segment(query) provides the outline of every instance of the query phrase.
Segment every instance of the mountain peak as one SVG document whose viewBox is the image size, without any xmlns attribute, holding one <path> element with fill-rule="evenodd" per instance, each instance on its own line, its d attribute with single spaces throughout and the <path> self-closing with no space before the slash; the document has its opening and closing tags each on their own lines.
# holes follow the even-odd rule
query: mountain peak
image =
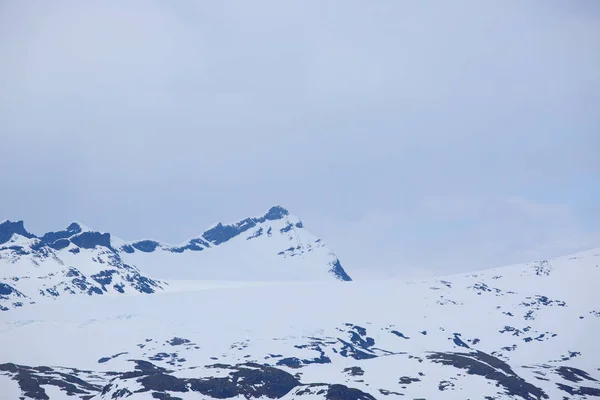
<svg viewBox="0 0 600 400">
<path fill-rule="evenodd" d="M 67 239 L 71 237 L 84 231 L 84 230 L 80 224 L 76 222 L 72 222 L 72 223 L 68 225 L 65 229 L 57 231 L 51 231 L 44 234 L 41 238 L 42 241 L 48 243 L 53 243 L 61 239 Z"/>
<path fill-rule="evenodd" d="M 292 280 L 328 279 L 332 276 L 343 281 L 351 280 L 342 267 L 337 257 L 321 240 L 307 231 L 299 218 L 277 203 L 258 216 L 245 218 L 232 223 L 218 223 L 188 241 L 176 246 L 149 239 L 128 242 L 113 238 L 108 234 L 91 229 L 76 221 L 71 222 L 66 228 L 47 232 L 39 236 L 27 233 L 21 221 L 16 222 L 6 221 L 0 224 L 0 244 L 23 237 L 32 239 L 31 252 L 67 251 L 73 254 L 85 254 L 77 257 L 84 260 L 91 252 L 81 252 L 81 248 L 91 250 L 97 248 L 102 252 L 111 252 L 129 264 L 143 266 L 158 277 L 180 279 L 194 277 L 201 279 L 269 280 L 273 279 Z M 179 276 L 164 265 L 182 265 Z M 210 250 L 227 242 L 226 250 Z M 180 257 L 176 254 L 186 252 L 186 256 Z M 204 261 L 189 261 L 196 257 Z M 188 263 L 195 266 L 187 268 Z"/>
<path fill-rule="evenodd" d="M 0 223 L 0 227 L 15 226 L 19 226 L 19 225 L 23 227 L 24 225 L 24 221 L 22 220 L 13 221 L 8 219 L 6 219 L 1 222 Z"/>
<path fill-rule="evenodd" d="M 144 270 L 154 276 L 165 279 L 252 280 L 270 280 L 274 279 L 287 280 L 316 280 L 333 278 L 343 281 L 351 281 L 350 276 L 344 271 L 338 258 L 321 240 L 307 231 L 299 218 L 280 205 L 273 205 L 266 212 L 230 223 L 219 222 L 212 225 L 202 233 L 177 246 L 148 239 L 129 242 L 114 240 L 113 245 L 127 263 L 134 265 L 144 265 Z M 180 253 L 187 253 L 185 257 L 179 257 Z M 214 248 L 227 244 L 219 250 Z M 199 261 L 190 261 L 197 257 Z"/>
<path fill-rule="evenodd" d="M 22 220 L 14 221 L 6 220 L 0 223 L 0 245 L 10 240 L 13 234 L 17 234 L 23 236 L 27 238 L 32 238 L 36 236 L 27 231 L 24 226 L 24 221 Z"/>
<path fill-rule="evenodd" d="M 79 223 L 75 221 L 74 221 L 67 226 L 65 230 L 68 231 L 77 231 L 82 232 L 80 231 L 84 230 L 83 226 Z"/>
<path fill-rule="evenodd" d="M 229 224 L 224 224 L 220 222 L 214 225 L 202 234 L 202 238 L 206 240 L 214 245 L 218 245 L 225 242 L 250 229 L 259 224 L 269 221 L 277 221 L 289 216 L 288 210 L 278 205 L 274 205 L 265 214 L 259 217 L 250 218 L 246 218 L 235 223 Z"/>
<path fill-rule="evenodd" d="M 284 218 L 284 217 L 289 215 L 289 211 L 279 205 L 274 205 L 264 214 L 264 218 L 267 220 L 276 220 Z"/>
</svg>

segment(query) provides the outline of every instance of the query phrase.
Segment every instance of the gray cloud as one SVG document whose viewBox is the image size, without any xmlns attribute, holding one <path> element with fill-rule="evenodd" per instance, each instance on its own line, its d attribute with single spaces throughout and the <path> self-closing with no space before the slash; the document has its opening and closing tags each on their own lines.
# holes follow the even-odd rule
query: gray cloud
<svg viewBox="0 0 600 400">
<path fill-rule="evenodd" d="M 600 127 L 600 10 L 595 2 L 522 1 L 482 2 L 468 0 L 455 2 L 288 2 L 216 3 L 140 1 L 48 1 L 33 7 L 17 0 L 0 3 L 0 162 L 1 208 L 8 218 L 25 218 L 33 230 L 48 230 L 74 219 L 130 239 L 149 236 L 172 242 L 183 240 L 216 220 L 230 220 L 258 213 L 273 203 L 281 203 L 306 220 L 315 233 L 323 236 L 355 269 L 366 268 L 371 256 L 387 271 L 398 273 L 417 267 L 448 271 L 512 261 L 590 245 L 595 240 L 599 219 L 597 182 Z"/>
</svg>

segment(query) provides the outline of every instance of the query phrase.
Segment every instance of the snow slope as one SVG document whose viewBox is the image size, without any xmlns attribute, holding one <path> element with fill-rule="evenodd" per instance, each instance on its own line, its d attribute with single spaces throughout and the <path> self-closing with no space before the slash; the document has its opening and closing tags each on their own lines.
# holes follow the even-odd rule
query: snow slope
<svg viewBox="0 0 600 400">
<path fill-rule="evenodd" d="M 165 289 L 169 285 L 161 278 L 233 281 L 293 281 L 350 280 L 336 256 L 322 241 L 305 230 L 301 221 L 281 207 L 275 206 L 260 217 L 248 218 L 230 225 L 217 224 L 202 234 L 179 246 L 170 245 L 151 240 L 128 242 L 113 237 L 108 233 L 97 232 L 73 222 L 66 229 L 37 236 L 26 231 L 22 221 L 15 222 L 7 221 L 0 223 L 0 310 L 4 311 L 34 303 L 43 299 L 56 299 L 69 295 L 99 295 L 148 294 Z"/>
<path fill-rule="evenodd" d="M 146 240 L 115 244 L 124 260 L 131 264 L 140 266 L 147 273 L 158 278 L 249 281 L 279 280 L 284 281 L 312 281 L 329 280 L 333 278 L 346 281 L 351 280 L 342 267 L 336 256 L 321 240 L 308 232 L 298 217 L 289 214 L 287 210 L 279 206 L 274 206 L 261 216 L 242 220 L 230 225 L 217 224 L 199 236 L 177 246 Z"/>
<path fill-rule="evenodd" d="M 7 398 L 96 399 L 205 399 L 212 398 L 349 399 L 588 399 L 600 397 L 600 348 L 597 337 L 600 326 L 600 295 L 595 285 L 600 281 L 600 249 L 562 258 L 422 281 L 351 282 L 342 286 L 334 282 L 171 282 L 167 289 L 150 296 L 123 296 L 102 298 L 98 296 L 67 297 L 61 302 L 42 302 L 10 312 L 0 313 L 0 340 L 6 344 L 0 351 L 0 387 Z"/>
<path fill-rule="evenodd" d="M 76 223 L 71 224 L 64 231 L 49 232 L 39 238 L 25 231 L 22 222 L 5 221 L 0 226 L 0 312 L 34 303 L 42 299 L 56 299 L 65 295 L 113 295 L 135 293 L 152 293 L 163 288 L 164 283 L 144 276 L 136 267 L 126 264 L 110 246 L 110 235 L 92 231 Z"/>
</svg>

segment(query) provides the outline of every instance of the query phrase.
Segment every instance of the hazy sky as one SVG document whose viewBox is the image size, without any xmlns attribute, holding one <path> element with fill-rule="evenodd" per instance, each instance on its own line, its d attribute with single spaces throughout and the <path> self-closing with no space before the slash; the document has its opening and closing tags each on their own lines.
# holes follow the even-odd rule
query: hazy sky
<svg viewBox="0 0 600 400">
<path fill-rule="evenodd" d="M 549 257 L 600 245 L 600 2 L 595 0 L 387 1 L 211 1 L 108 0 L 31 2 L 0 0 L 0 219 L 23 219 L 34 234 L 62 227 L 74 219 L 127 240 L 149 237 L 179 244 L 217 221 L 229 222 L 262 213 L 273 204 L 281 204 L 303 220 L 307 228 L 331 246 L 354 278 L 457 272 Z"/>
</svg>

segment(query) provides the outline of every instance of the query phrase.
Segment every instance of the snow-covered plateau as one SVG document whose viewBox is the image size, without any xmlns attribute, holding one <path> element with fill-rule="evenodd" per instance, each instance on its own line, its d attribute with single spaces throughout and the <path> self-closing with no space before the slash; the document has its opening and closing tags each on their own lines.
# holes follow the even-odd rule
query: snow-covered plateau
<svg viewBox="0 0 600 400">
<path fill-rule="evenodd" d="M 26 231 L 22 222 L 0 222 L 0 396 L 4 399 L 350 399 L 588 399 L 600 397 L 600 293 L 600 248 L 561 258 L 417 281 L 352 281 L 335 254 L 305 229 L 301 221 L 280 207 L 272 207 L 266 214 L 229 225 L 219 224 L 178 247 L 151 240 L 126 242 L 75 223 L 63 230 L 37 236 Z"/>
</svg>

